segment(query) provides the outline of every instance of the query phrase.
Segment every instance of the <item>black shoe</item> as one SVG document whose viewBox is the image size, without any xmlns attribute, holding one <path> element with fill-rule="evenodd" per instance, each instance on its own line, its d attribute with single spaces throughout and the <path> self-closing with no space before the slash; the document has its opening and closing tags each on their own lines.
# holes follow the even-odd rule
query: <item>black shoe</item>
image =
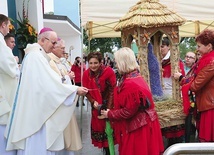
<svg viewBox="0 0 214 155">
<path fill-rule="evenodd" d="M 110 155 L 110 151 L 108 147 L 104 147 L 104 155 Z"/>
<path fill-rule="evenodd" d="M 85 103 L 83 101 L 83 106 L 85 106 Z"/>
<path fill-rule="evenodd" d="M 77 102 L 76 107 L 79 107 L 79 103 L 78 104 Z"/>
</svg>

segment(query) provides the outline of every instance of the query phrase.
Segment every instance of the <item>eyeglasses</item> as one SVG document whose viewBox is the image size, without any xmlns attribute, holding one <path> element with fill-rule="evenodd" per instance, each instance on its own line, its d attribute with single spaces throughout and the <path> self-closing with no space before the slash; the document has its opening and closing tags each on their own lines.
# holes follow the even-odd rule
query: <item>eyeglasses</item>
<svg viewBox="0 0 214 155">
<path fill-rule="evenodd" d="M 195 59 L 195 57 L 189 56 L 186 55 L 185 58 L 188 59 Z"/>
<path fill-rule="evenodd" d="M 53 41 L 48 38 L 45 37 L 45 39 L 49 41 L 54 45 L 58 44 L 57 43 L 56 41 Z"/>
</svg>

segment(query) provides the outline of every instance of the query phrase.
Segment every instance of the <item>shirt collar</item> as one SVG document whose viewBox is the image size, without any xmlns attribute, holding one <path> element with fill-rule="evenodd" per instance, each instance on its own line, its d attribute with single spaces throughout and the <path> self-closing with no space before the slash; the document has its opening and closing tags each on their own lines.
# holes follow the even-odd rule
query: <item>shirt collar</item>
<svg viewBox="0 0 214 155">
<path fill-rule="evenodd" d="M 168 51 L 168 52 L 162 60 L 166 60 L 169 59 L 170 55 L 170 51 Z"/>
</svg>

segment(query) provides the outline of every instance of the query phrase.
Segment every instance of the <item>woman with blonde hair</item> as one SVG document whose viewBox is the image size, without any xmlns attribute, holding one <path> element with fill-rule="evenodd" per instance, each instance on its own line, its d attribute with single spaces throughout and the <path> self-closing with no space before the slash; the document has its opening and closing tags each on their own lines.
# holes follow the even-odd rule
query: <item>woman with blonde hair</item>
<svg viewBox="0 0 214 155">
<path fill-rule="evenodd" d="M 138 69 L 139 69 L 134 53 L 130 48 L 124 47 L 114 53 L 116 65 L 118 71 L 121 75 L 118 85 L 114 90 L 114 108 L 112 109 L 102 110 L 101 113 L 105 119 L 107 118 L 115 124 L 115 133 L 116 139 L 119 143 L 119 151 L 120 155 L 157 155 L 161 154 L 164 150 L 162 137 L 159 123 L 157 114 L 154 108 L 154 104 L 151 92 L 148 85 L 140 74 Z"/>
</svg>

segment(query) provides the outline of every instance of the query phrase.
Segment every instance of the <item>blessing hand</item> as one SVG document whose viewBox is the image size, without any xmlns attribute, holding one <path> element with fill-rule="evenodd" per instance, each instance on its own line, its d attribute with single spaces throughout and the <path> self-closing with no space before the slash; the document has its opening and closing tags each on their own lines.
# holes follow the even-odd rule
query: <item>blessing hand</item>
<svg viewBox="0 0 214 155">
<path fill-rule="evenodd" d="M 87 94 L 88 93 L 88 89 L 84 87 L 78 87 L 77 90 L 77 94 L 83 96 Z"/>
</svg>

